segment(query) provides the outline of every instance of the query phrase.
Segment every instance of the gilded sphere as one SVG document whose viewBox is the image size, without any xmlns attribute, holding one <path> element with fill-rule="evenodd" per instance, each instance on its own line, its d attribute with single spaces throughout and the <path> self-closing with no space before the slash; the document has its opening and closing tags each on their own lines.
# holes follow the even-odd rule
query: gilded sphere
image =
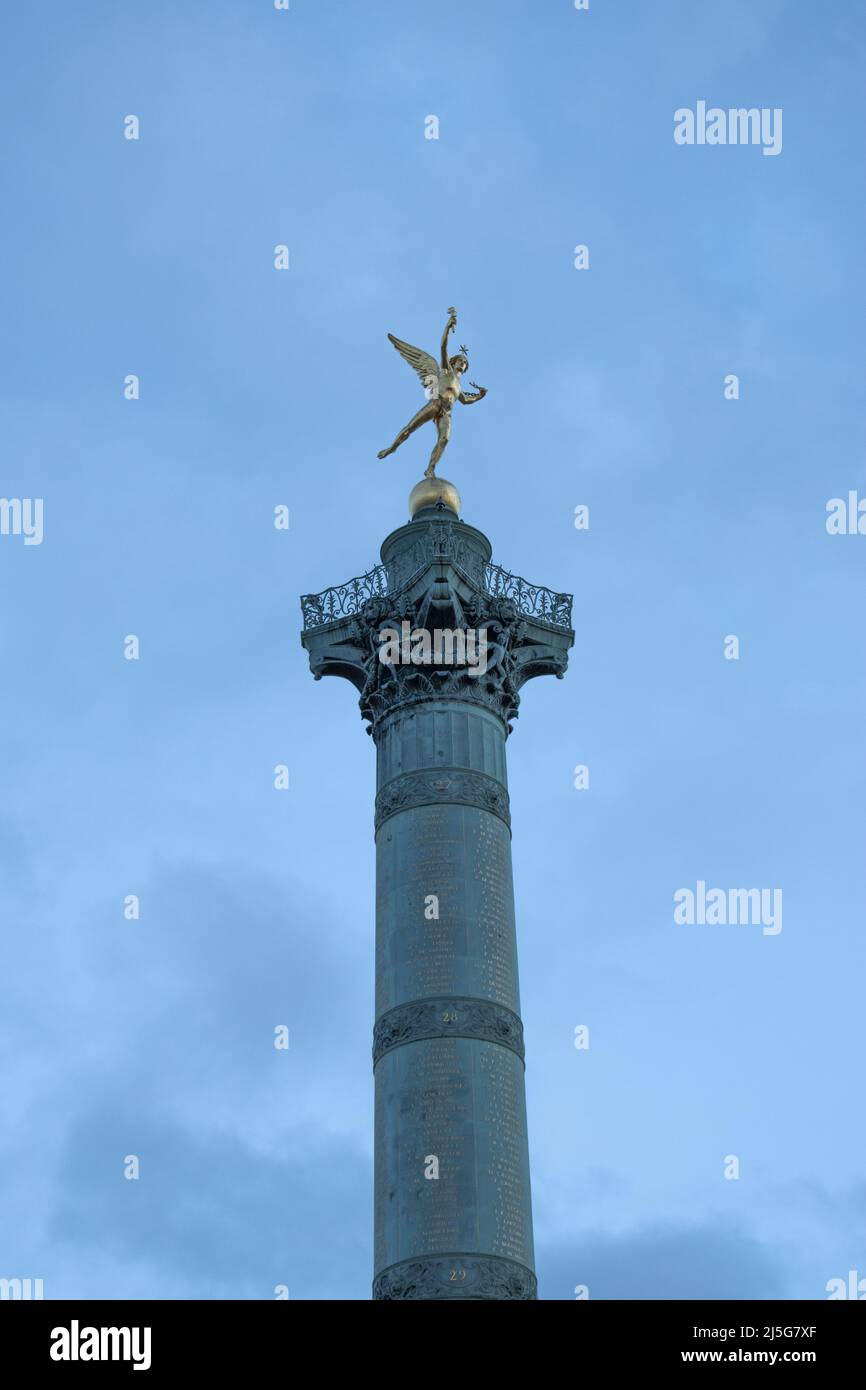
<svg viewBox="0 0 866 1390">
<path fill-rule="evenodd" d="M 456 487 L 446 479 L 433 476 L 422 479 L 412 490 L 409 497 L 409 511 L 412 518 L 423 508 L 435 506 L 440 501 L 457 515 L 459 515 L 461 500 Z"/>
</svg>

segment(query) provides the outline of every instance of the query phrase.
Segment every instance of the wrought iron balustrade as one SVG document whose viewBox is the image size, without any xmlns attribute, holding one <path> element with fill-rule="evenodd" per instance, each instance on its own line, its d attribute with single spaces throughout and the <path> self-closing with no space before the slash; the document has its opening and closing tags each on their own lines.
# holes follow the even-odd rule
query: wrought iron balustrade
<svg viewBox="0 0 866 1390">
<path fill-rule="evenodd" d="M 318 594 L 302 596 L 301 603 L 305 630 L 348 618 L 359 612 L 370 599 L 394 597 L 408 587 L 406 580 L 394 589 L 389 589 L 388 568 L 380 565 L 342 585 L 330 587 Z M 573 595 L 553 591 L 543 586 L 535 585 L 488 561 L 480 572 L 483 591 L 492 597 L 510 600 L 522 615 L 558 628 L 571 629 Z M 427 562 L 438 559 L 449 558 L 440 546 L 430 552 Z M 426 567 L 423 562 L 414 573 Z"/>
</svg>

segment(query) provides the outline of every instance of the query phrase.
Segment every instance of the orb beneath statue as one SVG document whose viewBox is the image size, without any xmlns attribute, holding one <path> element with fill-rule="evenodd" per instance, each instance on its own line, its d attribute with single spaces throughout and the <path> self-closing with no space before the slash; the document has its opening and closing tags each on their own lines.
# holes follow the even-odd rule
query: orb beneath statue
<svg viewBox="0 0 866 1390">
<path fill-rule="evenodd" d="M 409 497 L 409 509 L 411 519 L 423 509 L 436 506 L 440 503 L 459 516 L 461 501 L 460 496 L 455 486 L 446 479 L 434 476 L 422 479 L 412 490 Z"/>
</svg>

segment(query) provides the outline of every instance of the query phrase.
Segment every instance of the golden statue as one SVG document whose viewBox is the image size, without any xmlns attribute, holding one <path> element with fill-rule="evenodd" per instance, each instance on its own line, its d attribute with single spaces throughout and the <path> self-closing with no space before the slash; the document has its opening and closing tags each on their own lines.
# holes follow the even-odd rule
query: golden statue
<svg viewBox="0 0 866 1390">
<path fill-rule="evenodd" d="M 462 391 L 460 378 L 469 368 L 467 349 L 462 344 L 458 354 L 448 358 L 448 340 L 457 323 L 457 312 L 452 306 L 441 342 L 440 363 L 430 354 L 399 339 L 389 333 L 388 338 L 400 354 L 416 372 L 423 384 L 428 398 L 426 403 L 399 433 L 390 447 L 379 452 L 378 456 L 381 460 L 391 454 L 405 442 L 416 429 L 430 421 L 436 422 L 437 441 L 425 473 L 426 478 L 434 478 L 436 465 L 442 455 L 449 440 L 451 431 L 451 413 L 455 400 L 467 405 L 480 401 L 488 392 L 474 382 L 468 383 L 475 389 L 471 394 Z"/>
</svg>

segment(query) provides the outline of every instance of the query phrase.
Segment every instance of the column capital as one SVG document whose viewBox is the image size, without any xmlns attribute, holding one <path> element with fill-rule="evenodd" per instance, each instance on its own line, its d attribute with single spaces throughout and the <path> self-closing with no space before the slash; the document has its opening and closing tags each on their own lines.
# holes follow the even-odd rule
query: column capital
<svg viewBox="0 0 866 1390">
<path fill-rule="evenodd" d="M 527 680 L 545 673 L 563 677 L 575 636 L 571 627 L 572 596 L 532 584 L 492 563 L 490 541 L 479 530 L 457 519 L 449 510 L 421 510 L 413 521 L 392 532 L 382 544 L 382 565 L 348 582 L 302 598 L 303 640 L 315 679 L 334 674 L 350 680 L 360 692 L 359 707 L 371 733 L 393 711 L 431 700 L 463 701 L 486 708 L 501 719 L 509 732 L 520 702 L 520 689 Z M 387 630 L 399 635 L 399 660 L 381 661 L 383 636 Z"/>
</svg>

